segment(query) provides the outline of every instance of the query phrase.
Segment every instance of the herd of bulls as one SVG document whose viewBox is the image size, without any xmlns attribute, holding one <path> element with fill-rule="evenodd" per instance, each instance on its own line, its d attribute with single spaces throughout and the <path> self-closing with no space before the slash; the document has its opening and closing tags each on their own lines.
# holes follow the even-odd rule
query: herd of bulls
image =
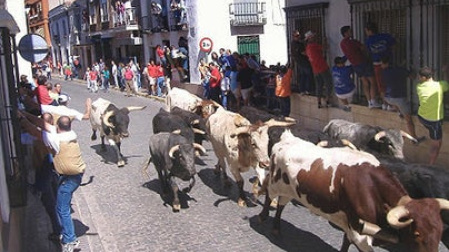
<svg viewBox="0 0 449 252">
<path fill-rule="evenodd" d="M 207 152 L 202 145 L 203 140 L 210 141 L 218 161 L 215 170 L 217 175 L 222 175 L 224 185 L 230 185 L 226 170 L 228 166 L 239 188 L 238 205 L 245 206 L 248 200 L 244 191 L 242 173 L 255 168 L 258 180 L 253 186 L 254 195 L 265 194 L 265 203 L 258 219 L 263 222 L 269 215 L 270 204 L 277 198 L 277 210 L 273 224 L 273 233 L 279 233 L 281 213 L 288 202 L 295 200 L 315 214 L 321 216 L 345 232 L 344 241 L 340 251 L 347 251 L 352 243 L 361 251 L 372 251 L 373 245 L 398 243 L 411 251 L 438 251 L 445 223 L 449 223 L 447 214 L 449 209 L 449 178 L 446 171 L 436 167 L 405 163 L 402 150 L 404 143 L 403 137 L 416 141 L 411 136 L 400 130 L 386 129 L 339 120 L 331 120 L 321 132 L 302 129 L 292 118 L 277 117 L 251 107 L 244 107 L 237 113 L 229 112 L 214 102 L 201 99 L 182 89 L 174 88 L 169 91 L 166 101 L 167 108 L 159 111 L 152 120 L 154 134 L 150 138 L 150 155 L 145 170 L 152 161 L 157 171 L 163 195 L 173 195 L 172 210 L 178 212 L 181 208 L 178 196 L 179 185 L 188 181 L 189 185 L 180 191 L 188 193 L 195 183 L 195 158 Z M 120 152 L 120 139 L 128 136 L 129 111 L 145 109 L 142 107 L 130 107 L 119 109 L 106 100 L 100 99 L 92 104 L 91 122 L 93 131 L 92 140 L 96 138 L 95 132 L 99 128 L 103 147 L 105 136 L 118 154 L 118 166 L 125 165 Z"/>
</svg>

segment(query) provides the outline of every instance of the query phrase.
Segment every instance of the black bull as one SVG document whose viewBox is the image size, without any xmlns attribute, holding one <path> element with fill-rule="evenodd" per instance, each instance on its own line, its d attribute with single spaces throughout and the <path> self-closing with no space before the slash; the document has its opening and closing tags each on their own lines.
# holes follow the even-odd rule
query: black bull
<svg viewBox="0 0 449 252">
<path fill-rule="evenodd" d="M 150 153 L 150 157 L 144 168 L 146 170 L 151 161 L 154 164 L 161 184 L 161 188 L 163 196 L 167 195 L 171 187 L 173 194 L 173 200 L 172 205 L 175 212 L 180 211 L 180 204 L 178 194 L 179 189 L 177 181 L 179 179 L 183 181 L 190 181 L 189 187 L 183 190 L 185 192 L 189 192 L 195 183 L 194 175 L 197 173 L 195 167 L 195 149 L 197 149 L 204 153 L 207 151 L 200 145 L 191 142 L 184 137 L 174 133 L 161 132 L 150 137 L 149 147 Z"/>
</svg>

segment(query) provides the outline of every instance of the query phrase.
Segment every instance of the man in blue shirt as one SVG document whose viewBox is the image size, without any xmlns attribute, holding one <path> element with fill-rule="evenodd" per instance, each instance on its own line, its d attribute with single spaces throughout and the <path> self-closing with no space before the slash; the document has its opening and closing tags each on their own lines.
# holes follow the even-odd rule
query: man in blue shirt
<svg viewBox="0 0 449 252">
<path fill-rule="evenodd" d="M 377 84 L 379 94 L 383 100 L 385 92 L 385 83 L 383 83 L 382 76 L 381 59 L 384 57 L 388 57 L 391 59 L 393 58 L 393 54 L 392 50 L 394 45 L 396 44 L 396 40 L 390 34 L 386 33 L 378 33 L 378 29 L 376 23 L 368 23 L 365 27 L 365 33 L 367 37 L 365 41 L 365 45 L 370 53 L 371 59 L 373 63 L 375 76 Z M 386 110 L 388 105 L 384 102 L 382 108 Z"/>
<path fill-rule="evenodd" d="M 382 81 L 386 84 L 386 89 L 384 99 L 388 104 L 395 107 L 405 119 L 407 124 L 408 133 L 416 140 L 412 140 L 413 143 L 417 144 L 425 140 L 425 136 L 419 137 L 416 135 L 415 128 L 413 121 L 411 117 L 411 108 L 410 103 L 407 98 L 407 79 L 412 77 L 411 73 L 406 69 L 401 67 L 391 66 L 389 57 L 384 56 L 381 60 L 382 76 Z"/>
<path fill-rule="evenodd" d="M 338 98 L 343 105 L 343 110 L 348 112 L 352 109 L 349 107 L 349 103 L 351 100 L 355 90 L 355 85 L 353 81 L 352 76 L 354 73 L 352 66 L 345 66 L 346 57 L 336 57 L 334 60 L 335 65 L 332 68 L 332 74 L 335 93 Z"/>
</svg>

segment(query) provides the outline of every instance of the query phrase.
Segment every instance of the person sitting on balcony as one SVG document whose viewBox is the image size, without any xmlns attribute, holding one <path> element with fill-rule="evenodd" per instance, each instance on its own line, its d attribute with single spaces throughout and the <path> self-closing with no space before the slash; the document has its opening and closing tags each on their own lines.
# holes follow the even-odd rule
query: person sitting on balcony
<svg viewBox="0 0 449 252">
<path fill-rule="evenodd" d="M 128 25 L 132 22 L 133 22 L 135 17 L 134 16 L 131 3 L 131 0 L 128 0 L 123 3 L 123 4 L 125 12 L 125 24 L 129 24 Z"/>
<path fill-rule="evenodd" d="M 117 1 L 115 5 L 117 16 L 117 24 L 120 25 L 124 25 L 124 22 L 125 8 L 122 2 L 123 1 Z"/>
<path fill-rule="evenodd" d="M 153 29 L 156 31 L 167 31 L 167 24 L 166 26 L 167 14 L 165 8 L 162 7 L 161 4 L 157 3 L 153 1 L 152 3 L 151 1 L 151 13 L 155 16 L 156 20 L 156 25 Z"/>
<path fill-rule="evenodd" d="M 170 6 L 170 8 L 173 13 L 173 14 L 176 24 L 177 29 L 181 29 L 184 28 L 185 24 L 185 22 L 183 22 L 183 18 L 185 15 L 184 11 L 185 9 L 184 4 L 182 0 L 172 0 Z"/>
</svg>

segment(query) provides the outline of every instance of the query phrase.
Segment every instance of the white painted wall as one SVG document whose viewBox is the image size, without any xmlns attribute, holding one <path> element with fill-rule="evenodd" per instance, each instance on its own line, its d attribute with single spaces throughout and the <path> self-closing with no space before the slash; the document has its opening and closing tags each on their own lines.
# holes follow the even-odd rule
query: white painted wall
<svg viewBox="0 0 449 252">
<path fill-rule="evenodd" d="M 6 3 L 5 9 L 9 11 L 9 12 L 14 18 L 20 30 L 20 31 L 15 37 L 17 46 L 19 43 L 20 39 L 24 36 L 28 34 L 27 21 L 25 10 L 24 1 L 11 0 L 7 0 Z M 20 53 L 18 53 L 18 64 L 20 68 L 19 74 L 24 74 L 28 76 L 28 80 L 31 81 L 32 79 L 31 63 L 27 61 L 21 57 Z"/>
<path fill-rule="evenodd" d="M 237 51 L 237 35 L 231 34 L 230 18 L 229 13 L 229 5 L 234 0 L 221 0 L 217 1 L 205 0 L 186 0 L 189 26 L 190 28 L 187 36 L 189 43 L 190 64 L 191 70 L 190 74 L 191 83 L 200 84 L 200 78 L 197 66 L 198 58 L 200 54 L 199 42 L 202 38 L 207 37 L 213 41 L 213 46 L 212 51 L 218 52 L 220 48 L 230 49 L 232 51 Z M 263 32 L 260 34 L 247 33 L 238 35 L 244 36 L 249 35 L 259 35 L 260 41 L 260 53 L 261 59 L 266 61 L 268 65 L 280 62 L 284 65 L 287 61 L 287 42 L 284 7 L 284 0 L 265 0 L 266 4 L 266 12 L 267 24 L 263 26 Z M 150 35 L 144 35 L 144 53 L 146 62 L 151 56 L 148 48 L 161 44 L 162 39 L 170 39 L 171 43 L 177 45 L 178 37 L 177 31 L 168 33 L 157 33 Z M 147 15 L 144 8 L 142 15 Z"/>
</svg>

